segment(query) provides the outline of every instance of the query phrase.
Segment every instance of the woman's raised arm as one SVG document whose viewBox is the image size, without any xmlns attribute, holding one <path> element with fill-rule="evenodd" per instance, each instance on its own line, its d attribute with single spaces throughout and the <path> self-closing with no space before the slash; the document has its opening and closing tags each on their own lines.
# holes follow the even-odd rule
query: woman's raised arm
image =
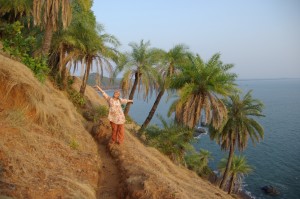
<svg viewBox="0 0 300 199">
<path fill-rule="evenodd" d="M 109 96 L 107 94 L 100 86 L 97 85 L 93 87 L 97 88 L 102 94 L 103 96 L 107 101 L 109 98 Z"/>
</svg>

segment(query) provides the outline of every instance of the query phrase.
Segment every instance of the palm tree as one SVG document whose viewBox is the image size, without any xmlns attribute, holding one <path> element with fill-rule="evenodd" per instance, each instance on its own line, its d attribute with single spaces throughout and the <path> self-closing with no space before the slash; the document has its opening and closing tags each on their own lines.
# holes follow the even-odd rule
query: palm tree
<svg viewBox="0 0 300 199">
<path fill-rule="evenodd" d="M 247 147 L 249 136 L 252 141 L 255 145 L 255 142 L 259 142 L 260 139 L 263 139 L 264 131 L 262 127 L 253 117 L 262 117 L 263 103 L 257 99 L 253 99 L 251 93 L 253 91 L 248 91 L 245 96 L 241 99 L 239 95 L 235 94 L 224 100 L 226 106 L 228 111 L 228 118 L 224 123 L 222 128 L 218 130 L 214 128 L 210 128 L 210 138 L 216 140 L 219 145 L 221 145 L 222 150 L 229 150 L 229 155 L 227 164 L 226 169 L 224 172 L 223 178 L 220 185 L 220 188 L 224 188 L 231 168 L 232 160 L 234 153 L 235 147 L 236 145 L 241 152 Z"/>
<path fill-rule="evenodd" d="M 188 51 L 188 47 L 184 45 L 180 44 L 181 45 L 177 45 L 166 53 L 164 57 L 164 63 L 163 63 L 161 68 L 158 68 L 159 72 L 160 75 L 161 73 L 162 79 L 162 80 L 159 87 L 159 92 L 153 105 L 147 117 L 141 126 L 140 130 L 139 131 L 141 132 L 147 127 L 151 120 L 157 108 L 159 103 L 167 88 L 166 79 L 167 79 L 173 76 L 179 72 L 178 67 L 186 63 L 188 59 L 188 55 L 190 54 Z"/>
<path fill-rule="evenodd" d="M 220 60 L 220 54 L 214 54 L 208 62 L 205 63 L 198 55 L 190 58 L 190 62 L 182 68 L 182 73 L 171 78 L 170 88 L 179 89 L 179 98 L 171 106 L 169 113 L 175 112 L 175 120 L 186 125 L 191 128 L 194 128 L 199 121 L 202 114 L 204 115 L 206 125 L 211 123 L 216 128 L 220 128 L 227 115 L 226 108 L 219 96 L 227 96 L 236 89 L 234 81 L 236 77 L 236 74 L 227 72 L 234 66 L 231 64 L 223 64 Z"/>
<path fill-rule="evenodd" d="M 129 99 L 132 100 L 134 95 L 137 88 L 139 92 L 143 86 L 144 96 L 144 100 L 148 96 L 149 92 L 152 93 L 154 85 L 156 87 L 156 81 L 158 74 L 154 67 L 159 62 L 161 54 L 163 53 L 162 50 L 150 48 L 150 43 L 149 41 L 145 43 L 142 39 L 139 44 L 135 43 L 130 43 L 129 46 L 132 47 L 132 52 L 126 55 L 125 60 L 121 65 L 120 63 L 118 70 L 120 71 L 125 69 L 123 77 L 121 81 L 121 86 L 124 95 L 128 95 L 130 89 Z M 127 115 L 130 109 L 130 102 L 125 106 L 124 114 Z M 134 77 L 134 83 L 131 82 Z"/>
<path fill-rule="evenodd" d="M 59 29 L 61 23 L 63 28 L 65 28 L 70 24 L 72 16 L 70 1 L 71 0 L 33 0 L 33 12 L 34 24 L 40 26 L 45 29 L 45 30 L 42 47 L 41 52 L 42 55 L 47 56 L 50 49 L 53 33 Z"/>
<path fill-rule="evenodd" d="M 58 34 L 55 34 L 53 41 L 55 47 L 51 57 L 53 57 L 53 63 L 62 80 L 62 88 L 66 88 L 67 72 L 66 68 L 67 63 L 72 63 L 75 71 L 80 64 L 84 72 L 82 84 L 79 92 L 83 95 L 85 91 L 86 85 L 92 66 L 96 66 L 96 71 L 103 76 L 103 71 L 106 70 L 111 73 L 113 67 L 111 62 L 116 62 L 118 58 L 119 53 L 116 49 L 120 44 L 118 40 L 114 36 L 104 33 L 104 28 L 101 24 L 97 24 L 94 14 L 90 9 L 91 4 L 85 4 L 80 1 L 78 2 L 72 2 L 73 12 L 73 18 L 71 23 L 67 30 L 63 31 L 58 31 Z"/>
<path fill-rule="evenodd" d="M 86 49 L 83 37 L 86 35 L 82 32 L 95 32 L 95 28 L 96 24 L 94 15 L 90 12 L 91 4 L 89 0 L 85 1 L 72 1 L 72 20 L 70 26 L 65 30 L 61 29 L 56 32 L 53 36 L 52 42 L 53 50 L 50 55 L 49 59 L 49 63 L 52 68 L 52 74 L 59 84 L 60 88 L 64 89 L 66 88 L 67 80 L 68 73 L 66 64 L 73 62 L 76 70 L 77 62 L 80 56 Z"/>
<path fill-rule="evenodd" d="M 83 95 L 84 94 L 87 82 L 92 65 L 92 63 L 94 60 L 97 66 L 98 66 L 97 70 L 103 77 L 103 69 L 107 70 L 112 76 L 113 70 L 112 62 L 118 63 L 118 58 L 120 54 L 116 49 L 119 45 L 120 44 L 118 40 L 113 36 L 108 34 L 101 34 L 104 30 L 103 26 L 99 25 L 98 23 L 97 30 L 97 36 L 91 37 L 89 39 L 88 45 L 83 55 L 83 60 L 85 60 L 86 65 L 81 87 L 79 92 Z M 91 39 L 94 38 L 96 39 Z"/>
<path fill-rule="evenodd" d="M 229 171 L 230 179 L 228 191 L 228 194 L 231 194 L 234 187 L 234 184 L 237 184 L 238 181 L 241 182 L 245 174 L 249 174 L 253 170 L 251 166 L 248 165 L 245 157 L 243 156 L 235 156 L 235 155 L 233 156 L 232 165 Z M 219 164 L 218 167 L 221 173 L 224 173 L 226 169 L 227 165 L 228 159 L 222 159 Z"/>
</svg>

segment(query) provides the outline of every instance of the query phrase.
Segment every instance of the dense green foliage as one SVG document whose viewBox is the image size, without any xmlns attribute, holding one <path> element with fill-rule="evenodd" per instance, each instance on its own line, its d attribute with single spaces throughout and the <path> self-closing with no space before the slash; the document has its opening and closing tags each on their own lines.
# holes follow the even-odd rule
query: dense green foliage
<svg viewBox="0 0 300 199">
<path fill-rule="evenodd" d="M 212 160 L 213 158 L 210 152 L 206 150 L 202 149 L 198 152 L 193 151 L 185 156 L 185 160 L 188 168 L 194 171 L 200 176 L 205 177 L 209 177 L 213 172 L 208 166 L 209 160 Z"/>
<path fill-rule="evenodd" d="M 84 97 L 78 92 L 72 89 L 68 89 L 68 92 L 70 100 L 77 106 L 82 107 L 86 104 L 86 101 Z"/>
<path fill-rule="evenodd" d="M 96 121 L 101 117 L 106 117 L 108 116 L 108 112 L 109 112 L 108 108 L 109 107 L 100 105 L 94 108 L 95 112 L 94 117 L 94 121 Z"/>
<path fill-rule="evenodd" d="M 33 57 L 31 56 L 32 52 L 32 48 L 33 50 L 35 46 L 35 38 L 32 36 L 26 36 L 22 33 L 22 29 L 24 28 L 19 21 L 14 22 L 16 23 L 4 25 L 4 30 L 3 49 L 4 51 L 9 54 L 13 57 L 18 59 L 32 70 L 38 79 L 42 82 L 44 82 L 47 75 L 49 71 L 49 69 L 47 65 L 47 58 L 45 57 Z"/>
<path fill-rule="evenodd" d="M 150 126 L 146 129 L 146 133 L 147 143 L 151 146 L 155 147 L 163 153 L 167 155 L 170 159 L 176 163 L 184 164 L 184 157 L 187 151 L 193 150 L 192 142 L 194 139 L 193 135 L 193 131 L 181 125 L 176 124 L 171 122 L 168 124 L 165 120 L 160 117 L 160 119 L 163 124 L 163 128 L 159 128 L 158 126 Z"/>
</svg>

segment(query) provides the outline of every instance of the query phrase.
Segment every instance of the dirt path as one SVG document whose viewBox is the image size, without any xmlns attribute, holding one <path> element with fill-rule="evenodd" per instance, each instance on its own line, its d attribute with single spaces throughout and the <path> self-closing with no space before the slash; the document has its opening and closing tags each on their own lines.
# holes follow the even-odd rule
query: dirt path
<svg viewBox="0 0 300 199">
<path fill-rule="evenodd" d="M 120 190 L 121 186 L 120 178 L 117 166 L 115 161 L 112 157 L 107 150 L 105 145 L 101 144 L 99 144 L 99 154 L 101 158 L 102 164 L 101 168 L 102 172 L 100 175 L 101 181 L 99 182 L 99 186 L 98 199 L 117 199 L 118 197 L 118 191 Z"/>
</svg>

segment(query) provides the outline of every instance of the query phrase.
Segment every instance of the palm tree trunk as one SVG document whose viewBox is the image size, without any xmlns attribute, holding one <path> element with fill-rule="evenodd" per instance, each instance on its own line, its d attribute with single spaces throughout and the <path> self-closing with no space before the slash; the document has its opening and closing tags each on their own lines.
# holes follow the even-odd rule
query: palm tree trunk
<svg viewBox="0 0 300 199">
<path fill-rule="evenodd" d="M 231 194 L 232 192 L 232 190 L 234 186 L 233 187 L 234 183 L 234 174 L 232 174 L 230 181 L 230 186 L 229 187 L 228 194 Z"/>
<path fill-rule="evenodd" d="M 231 141 L 229 155 L 225 171 L 223 175 L 223 178 L 219 187 L 222 189 L 224 189 L 225 186 L 229 175 L 229 170 L 230 172 L 233 157 L 234 153 L 234 141 L 233 143 L 232 139 L 230 139 Z"/>
<path fill-rule="evenodd" d="M 51 69 L 51 74 L 55 79 L 56 77 L 56 75 L 59 74 L 59 66 L 61 58 L 60 58 L 61 56 L 57 54 L 51 54 L 51 56 L 49 58 L 49 66 Z"/>
<path fill-rule="evenodd" d="M 60 66 L 59 65 L 60 70 L 59 68 L 61 79 L 61 81 L 62 85 L 61 83 L 62 90 L 65 90 L 67 86 L 67 78 L 68 76 L 67 71 L 66 64 L 64 64 L 64 57 L 63 59 L 64 53 L 64 47 L 65 46 L 61 45 L 60 50 L 60 64 L 59 62 Z"/>
<path fill-rule="evenodd" d="M 53 29 L 51 20 L 48 20 L 45 30 L 43 41 L 42 48 L 42 52 L 41 52 L 43 56 L 48 56 L 48 55 L 50 48 L 53 34 L 52 27 Z"/>
<path fill-rule="evenodd" d="M 165 89 L 162 89 L 159 93 L 149 113 L 147 117 L 141 127 L 139 131 L 140 132 L 142 132 L 148 125 L 152 119 L 153 116 L 163 95 L 164 95 Z"/>
<path fill-rule="evenodd" d="M 68 74 L 67 67 L 64 65 L 61 72 L 62 84 L 62 88 L 64 91 L 67 87 L 68 79 Z"/>
<path fill-rule="evenodd" d="M 83 77 L 82 84 L 80 88 L 80 94 L 83 96 L 85 92 L 87 82 L 90 70 L 91 64 L 90 60 L 88 58 L 87 61 L 87 66 Z"/>
<path fill-rule="evenodd" d="M 135 91 L 137 87 L 137 85 L 139 81 L 139 72 L 136 72 L 135 74 L 135 78 L 134 83 L 129 96 L 129 100 L 132 100 L 134 96 Z M 132 103 L 127 103 L 125 108 L 124 111 L 124 115 L 127 116 L 129 112 L 131 104 Z"/>
</svg>

